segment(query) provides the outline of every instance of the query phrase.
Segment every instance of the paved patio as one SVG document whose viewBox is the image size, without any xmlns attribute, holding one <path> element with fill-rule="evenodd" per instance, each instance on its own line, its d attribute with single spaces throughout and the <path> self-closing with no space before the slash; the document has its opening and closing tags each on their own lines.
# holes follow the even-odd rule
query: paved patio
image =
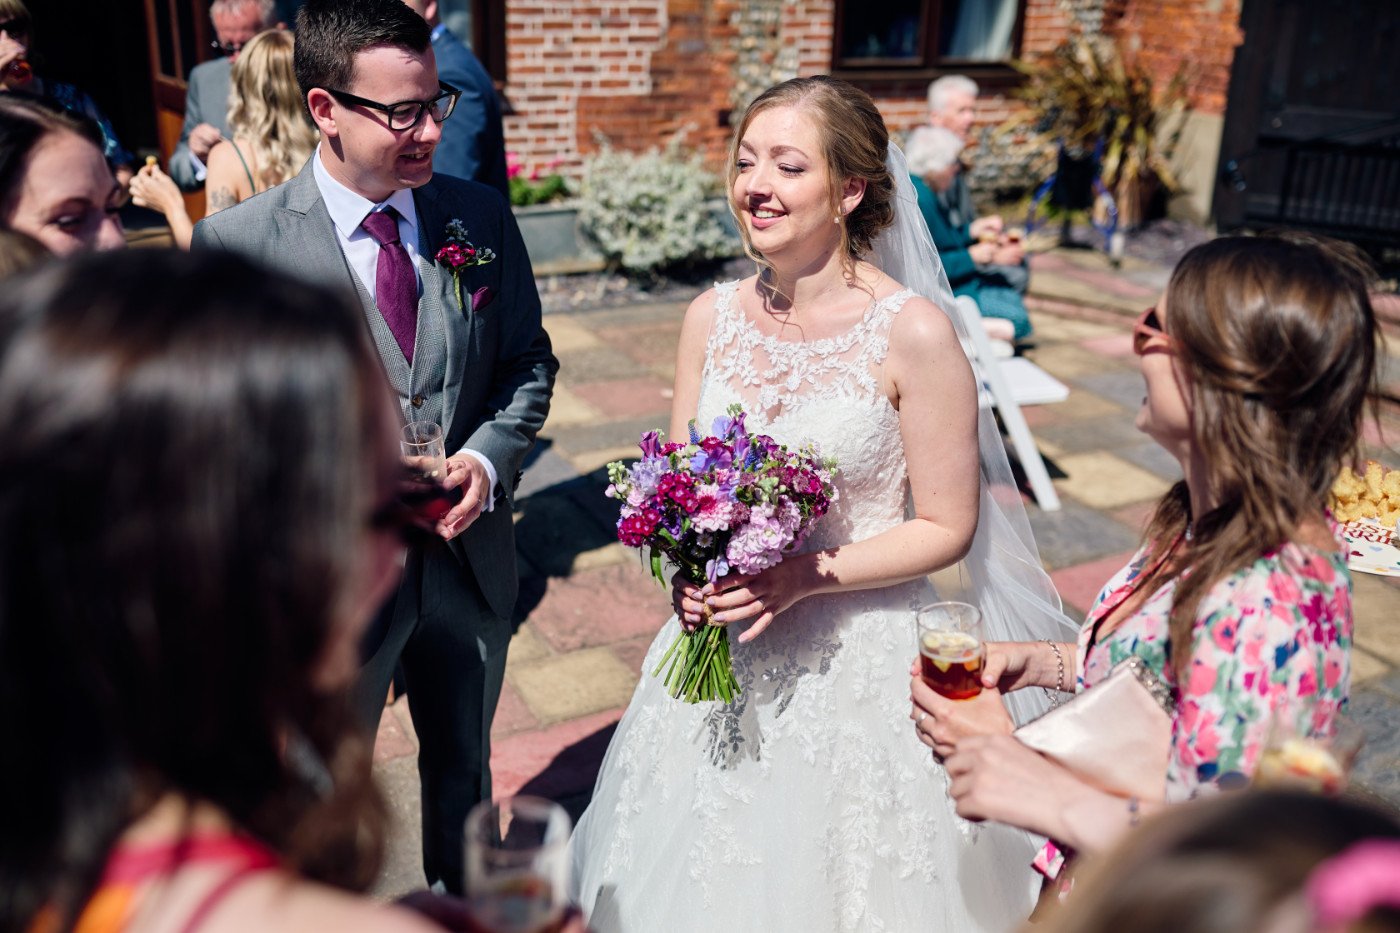
<svg viewBox="0 0 1400 933">
<path fill-rule="evenodd" d="M 638 433 L 668 422 L 673 361 L 684 303 L 631 305 L 547 316 L 546 323 L 562 365 L 550 417 L 517 499 L 522 624 L 511 645 L 506 684 L 495 721 L 493 769 L 497 795 L 529 792 L 557 799 L 576 813 L 585 805 L 609 737 L 637 682 L 646 647 L 669 612 L 669 597 L 643 570 L 636 554 L 615 542 L 616 505 L 603 497 L 607 461 L 635 456 Z M 1027 356 L 1072 388 L 1068 401 L 1025 411 L 1064 504 L 1056 514 L 1028 506 L 1041 555 L 1070 611 L 1082 615 L 1099 588 L 1135 549 L 1151 504 L 1180 474 L 1176 462 L 1132 426 L 1144 390 L 1130 346 L 1131 317 L 1156 300 L 1169 273 L 1165 267 L 1129 258 L 1116 270 L 1095 252 L 1060 250 L 1034 257 L 1032 309 L 1037 343 Z M 1356 775 L 1365 790 L 1400 803 L 1400 580 L 1357 574 L 1353 714 L 1369 735 Z M 376 772 L 392 802 L 397 825 L 378 892 L 389 896 L 421 887 L 415 742 L 405 701 L 386 707 L 376 750 Z M 1386 413 L 1381 431 L 1369 430 L 1370 455 L 1400 468 L 1400 456 L 1380 443 L 1400 437 L 1400 418 Z M 1391 383 L 1400 380 L 1400 364 L 1387 367 Z"/>
</svg>

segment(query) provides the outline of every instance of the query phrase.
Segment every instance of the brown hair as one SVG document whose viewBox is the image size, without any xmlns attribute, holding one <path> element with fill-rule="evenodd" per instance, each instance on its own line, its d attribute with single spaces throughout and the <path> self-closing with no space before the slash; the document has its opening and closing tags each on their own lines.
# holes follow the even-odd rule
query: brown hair
<svg viewBox="0 0 1400 933">
<path fill-rule="evenodd" d="M 6 228 L 0 228 L 0 280 L 4 280 L 39 264 L 52 256 L 51 252 L 40 242 L 24 232 Z"/>
<path fill-rule="evenodd" d="M 18 28 L 9 35 L 13 38 L 21 33 L 32 41 L 33 37 L 32 26 L 32 17 L 26 5 L 20 0 L 0 0 L 0 20 L 10 21 L 16 24 Z"/>
<path fill-rule="evenodd" d="M 1368 839 L 1400 839 L 1400 822 L 1395 813 L 1355 801 L 1284 791 L 1245 791 L 1174 805 L 1155 817 L 1113 849 L 1085 862 L 1069 899 L 1046 920 L 1029 929 L 1043 933 L 1260 933 L 1274 914 L 1300 895 L 1310 875 L 1321 863 Z M 1351 930 L 1400 931 L 1400 911 L 1384 907 L 1371 909 Z M 1307 910 L 1300 897 L 1296 909 Z"/>
<path fill-rule="evenodd" d="M 1178 580 L 1169 622 L 1173 667 L 1180 678 L 1189 667 L 1196 608 L 1215 583 L 1291 540 L 1306 519 L 1320 517 L 1341 462 L 1356 455 L 1362 416 L 1375 379 L 1377 328 L 1368 293 L 1367 264 L 1359 251 L 1341 244 L 1295 235 L 1220 238 L 1190 250 L 1177 266 L 1167 287 L 1165 324 L 1175 348 L 1175 364 L 1188 387 L 1193 443 L 1206 459 L 1210 482 L 1221 503 L 1206 515 L 1191 516 L 1186 483 L 1177 483 L 1159 503 L 1145 535 L 1160 548 L 1179 540 L 1194 520 L 1193 540 L 1183 541 L 1177 569 L 1159 565 L 1141 584 L 1150 593 L 1174 572 Z"/>
<path fill-rule="evenodd" d="M 127 826 L 164 794 L 210 803 L 282 856 L 289 870 L 345 887 L 368 887 L 379 861 L 386 817 L 370 777 L 369 751 L 343 694 L 318 690 L 313 677 L 332 632 L 340 628 L 374 501 L 398 468 L 387 423 L 393 405 L 358 312 L 340 295 L 226 254 L 141 250 L 84 255 L 7 282 L 0 308 L 0 554 L 0 703 L 28 708 L 10 738 L 34 757 L 32 767 L 0 769 L 0 792 L 25 803 L 8 815 L 0 849 L 0 930 L 23 930 L 46 904 L 66 929 L 94 888 L 110 850 Z"/>
<path fill-rule="evenodd" d="M 738 215 L 732 193 L 737 173 L 739 146 L 751 122 L 760 113 L 781 107 L 800 107 L 813 115 L 822 147 L 822 155 L 830 173 L 832 214 L 837 216 L 844 180 L 857 177 L 867 183 L 861 203 L 844 218 L 841 227 L 842 263 L 848 277 L 854 276 L 855 263 L 869 252 L 875 236 L 894 221 L 894 181 L 885 164 L 890 137 L 881 115 L 869 95 L 849 83 L 823 75 L 791 79 L 766 90 L 748 106 L 732 140 L 728 174 L 731 211 Z M 738 225 L 747 255 L 765 269 L 769 266 L 754 247 L 743 223 Z"/>
</svg>

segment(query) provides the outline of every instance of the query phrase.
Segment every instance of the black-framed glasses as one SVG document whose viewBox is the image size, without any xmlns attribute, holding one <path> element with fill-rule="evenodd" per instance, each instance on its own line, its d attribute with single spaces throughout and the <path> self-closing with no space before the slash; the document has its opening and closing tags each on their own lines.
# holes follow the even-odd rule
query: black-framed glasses
<svg viewBox="0 0 1400 933">
<path fill-rule="evenodd" d="M 222 43 L 216 40 L 211 40 L 210 47 L 220 53 L 220 55 L 226 57 L 234 55 L 240 52 L 245 43 L 230 42 L 226 43 Z"/>
<path fill-rule="evenodd" d="M 411 129 L 419 124 L 424 113 L 428 113 L 435 122 L 440 124 L 451 115 L 461 94 L 460 90 L 440 81 L 441 94 L 429 100 L 410 100 L 386 104 L 327 87 L 322 89 L 344 103 L 361 106 L 385 113 L 390 130 L 400 131 Z"/>
</svg>

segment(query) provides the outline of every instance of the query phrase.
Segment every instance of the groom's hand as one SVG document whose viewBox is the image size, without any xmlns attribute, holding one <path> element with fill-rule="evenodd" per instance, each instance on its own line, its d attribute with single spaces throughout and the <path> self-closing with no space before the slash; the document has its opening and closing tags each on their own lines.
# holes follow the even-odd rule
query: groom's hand
<svg viewBox="0 0 1400 933">
<path fill-rule="evenodd" d="M 462 487 L 463 499 L 440 519 L 437 525 L 437 533 L 445 540 L 450 540 L 468 528 L 481 514 L 491 493 L 489 477 L 483 465 L 473 457 L 463 455 L 449 458 L 446 463 L 447 471 L 443 484 L 445 488 Z"/>
</svg>

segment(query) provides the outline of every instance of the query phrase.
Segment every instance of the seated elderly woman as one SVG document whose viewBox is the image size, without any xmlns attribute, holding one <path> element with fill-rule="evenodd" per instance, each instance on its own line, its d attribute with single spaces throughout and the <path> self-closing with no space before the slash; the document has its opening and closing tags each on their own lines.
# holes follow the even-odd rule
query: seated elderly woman
<svg viewBox="0 0 1400 933">
<path fill-rule="evenodd" d="M 0 929 L 22 931 L 293 930 L 436 930 L 417 914 L 354 896 L 373 879 L 384 839 L 385 813 L 370 779 L 368 743 L 357 739 L 344 693 L 358 666 L 357 641 L 373 611 L 398 579 L 399 533 L 417 517 L 399 499 L 395 409 L 359 312 L 334 294 L 231 258 L 143 250 L 83 255 L 7 281 L 0 307 L 0 616 L 0 703 L 19 711 L 6 728 L 26 764 L 0 769 L 0 788 L 10 802 L 0 854 Z"/>
<path fill-rule="evenodd" d="M 1355 455 L 1368 391 L 1374 380 L 1378 333 L 1363 263 L 1352 251 L 1300 237 L 1220 238 L 1189 251 L 1176 268 L 1161 300 L 1138 321 L 1133 339 L 1147 388 L 1136 426 L 1178 459 L 1185 477 L 1160 499 L 1138 554 L 1103 587 L 1076 644 L 989 643 L 983 693 L 975 700 L 949 701 L 914 679 L 912 689 L 919 737 L 945 758 L 959 814 L 1029 828 L 1058 841 L 1039 861 L 1046 874 L 1057 874 L 1063 849 L 1100 850 L 1151 810 L 1251 776 L 1274 726 L 1304 737 L 1328 737 L 1348 693 L 1353 618 L 1347 556 L 1327 511 L 1328 493 L 1341 464 Z M 1136 658 L 1170 687 L 1177 701 L 1164 760 L 1164 800 L 1107 793 L 1016 740 L 996 688 L 1092 691 L 1128 658 Z"/>
<path fill-rule="evenodd" d="M 961 168 L 959 156 L 963 148 L 963 141 L 950 130 L 940 127 L 920 127 L 910 135 L 905 154 L 919 206 L 942 261 L 955 295 L 973 297 L 984 318 L 1010 322 L 1010 333 L 1000 332 L 990 325 L 988 331 L 994 338 L 1022 340 L 1032 333 L 1029 315 L 1020 293 L 998 269 L 1008 267 L 1020 267 L 1024 260 L 1024 248 L 996 230 L 981 226 L 993 218 L 954 224 L 939 194 L 949 189 Z"/>
</svg>

